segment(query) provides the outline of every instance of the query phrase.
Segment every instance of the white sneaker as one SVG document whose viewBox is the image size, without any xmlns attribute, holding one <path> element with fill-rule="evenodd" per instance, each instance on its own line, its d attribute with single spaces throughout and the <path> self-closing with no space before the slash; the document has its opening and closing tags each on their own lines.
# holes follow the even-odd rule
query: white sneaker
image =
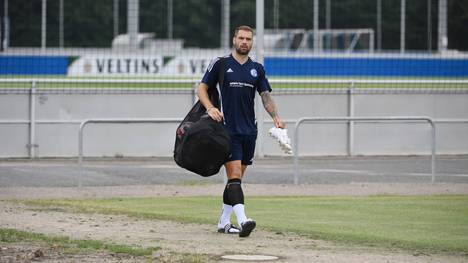
<svg viewBox="0 0 468 263">
<path fill-rule="evenodd" d="M 287 134 L 287 129 L 285 129 L 273 127 L 269 131 L 269 135 L 276 139 L 278 142 L 282 150 L 287 154 L 292 154 L 291 140 L 290 139 Z"/>
<path fill-rule="evenodd" d="M 230 223 L 226 224 L 223 229 L 218 227 L 218 233 L 232 234 L 236 234 L 240 233 L 240 229 L 239 228 L 235 226 Z"/>
</svg>

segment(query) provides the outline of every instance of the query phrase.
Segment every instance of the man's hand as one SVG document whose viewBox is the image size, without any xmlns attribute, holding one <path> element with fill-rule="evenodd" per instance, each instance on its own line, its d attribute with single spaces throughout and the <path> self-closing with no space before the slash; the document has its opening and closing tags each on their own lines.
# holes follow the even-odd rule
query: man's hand
<svg viewBox="0 0 468 263">
<path fill-rule="evenodd" d="M 210 107 L 212 108 L 208 108 L 206 112 L 212 119 L 218 122 L 221 122 L 223 119 L 223 114 L 215 107 Z"/>
<path fill-rule="evenodd" d="M 206 112 L 212 119 L 220 123 L 223 119 L 223 114 L 215 107 L 214 107 L 209 98 L 208 93 L 208 85 L 204 83 L 200 83 L 197 92 L 197 94 L 203 106 L 207 109 Z"/>
<path fill-rule="evenodd" d="M 276 106 L 269 92 L 270 91 L 265 91 L 260 94 L 265 109 L 270 115 L 273 121 L 276 128 L 285 128 L 285 124 L 284 123 L 278 115 L 277 112 Z"/>
<path fill-rule="evenodd" d="M 274 125 L 276 128 L 280 128 L 284 129 L 285 128 L 285 124 L 284 123 L 279 117 L 274 117 L 276 118 L 273 118 Z"/>
</svg>

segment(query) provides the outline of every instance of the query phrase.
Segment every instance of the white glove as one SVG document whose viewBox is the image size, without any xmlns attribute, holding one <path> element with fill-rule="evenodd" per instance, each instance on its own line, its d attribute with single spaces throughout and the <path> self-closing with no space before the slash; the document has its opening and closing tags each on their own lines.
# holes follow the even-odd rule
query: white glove
<svg viewBox="0 0 468 263">
<path fill-rule="evenodd" d="M 287 154 L 292 154 L 291 140 L 290 139 L 287 134 L 287 129 L 285 129 L 273 127 L 269 131 L 269 135 L 276 139 L 278 142 L 282 150 Z"/>
</svg>

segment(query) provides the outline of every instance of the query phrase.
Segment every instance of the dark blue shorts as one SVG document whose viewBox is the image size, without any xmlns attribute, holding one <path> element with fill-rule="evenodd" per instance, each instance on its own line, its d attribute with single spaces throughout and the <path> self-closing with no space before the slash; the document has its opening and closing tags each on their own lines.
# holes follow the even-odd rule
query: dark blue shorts
<svg viewBox="0 0 468 263">
<path fill-rule="evenodd" d="M 234 135 L 230 134 L 231 142 L 231 151 L 232 155 L 229 161 L 240 160 L 242 165 L 251 165 L 254 157 L 255 147 L 256 143 L 257 135 Z"/>
</svg>

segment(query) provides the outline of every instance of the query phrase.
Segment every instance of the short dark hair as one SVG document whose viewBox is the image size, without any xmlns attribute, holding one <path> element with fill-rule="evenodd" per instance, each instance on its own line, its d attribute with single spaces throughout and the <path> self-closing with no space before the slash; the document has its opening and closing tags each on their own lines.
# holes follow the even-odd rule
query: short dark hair
<svg viewBox="0 0 468 263">
<path fill-rule="evenodd" d="M 246 25 L 240 25 L 242 26 L 238 26 L 235 30 L 234 33 L 234 37 L 237 36 L 238 32 L 238 31 L 242 30 L 243 31 L 248 31 L 252 33 L 253 35 L 254 33 L 254 31 L 250 26 Z"/>
</svg>

